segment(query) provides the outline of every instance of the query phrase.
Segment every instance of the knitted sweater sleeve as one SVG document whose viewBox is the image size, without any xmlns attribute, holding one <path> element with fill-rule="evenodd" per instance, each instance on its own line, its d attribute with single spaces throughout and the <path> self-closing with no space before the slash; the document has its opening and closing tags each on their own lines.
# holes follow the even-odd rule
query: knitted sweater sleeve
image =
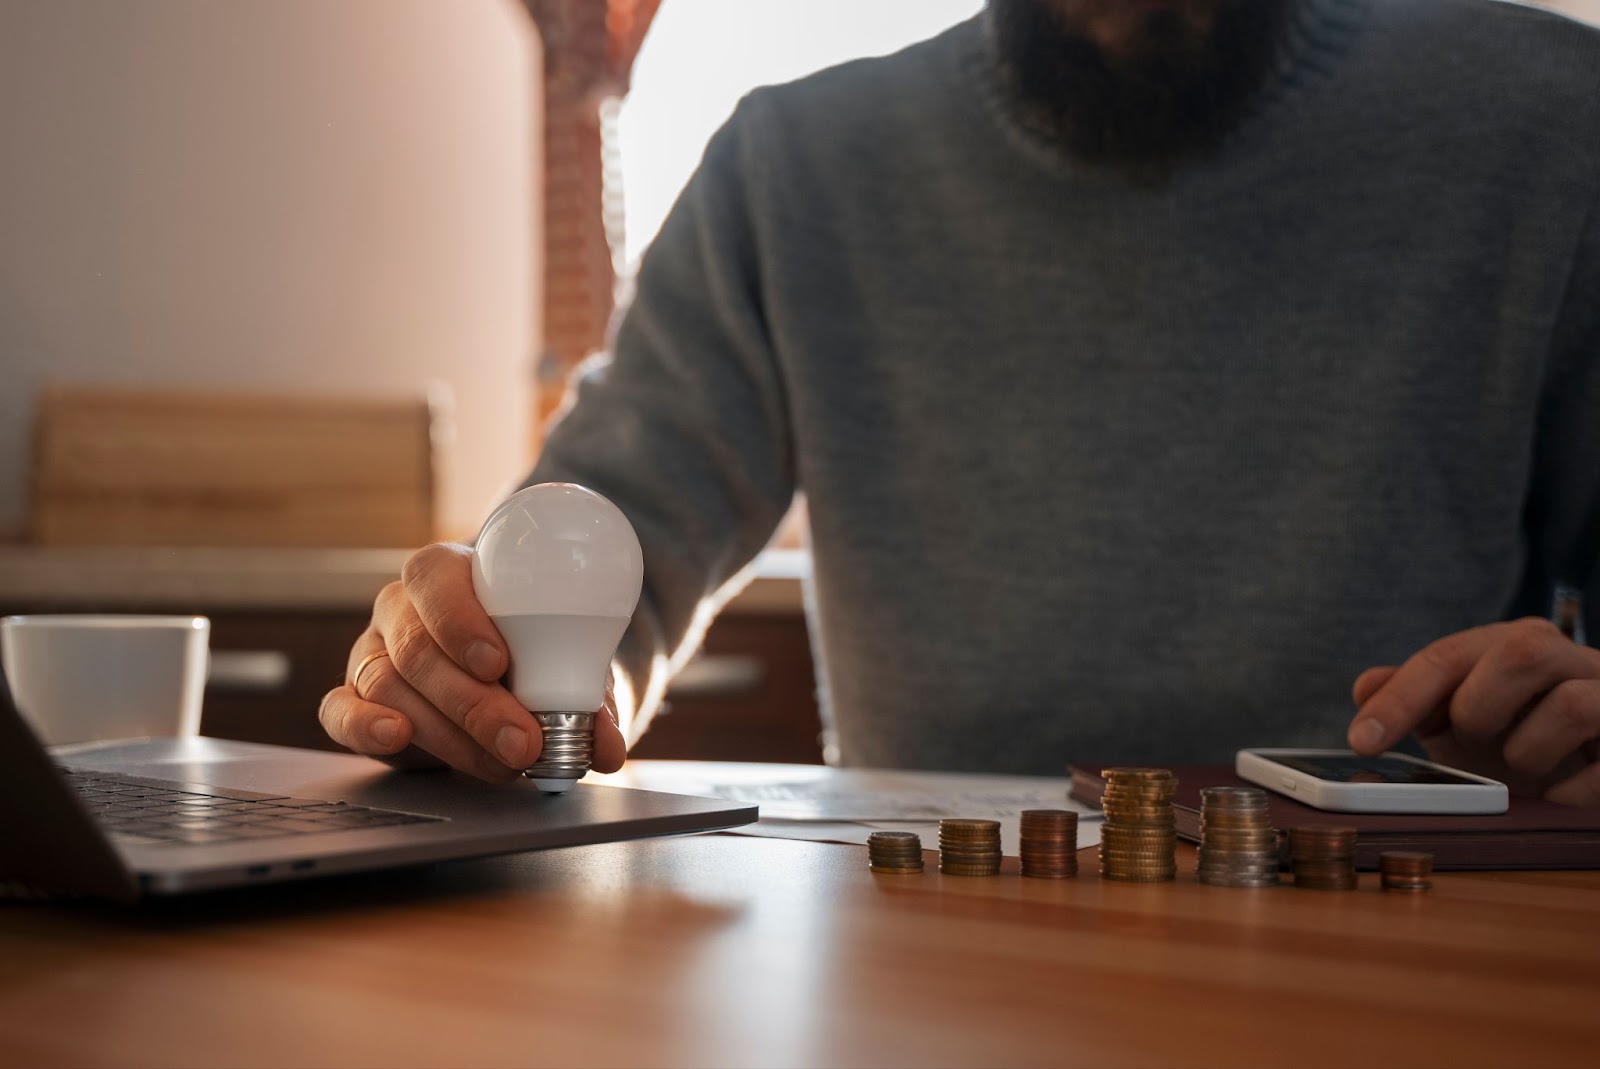
<svg viewBox="0 0 1600 1069">
<path fill-rule="evenodd" d="M 1598 204 L 1590 213 L 1576 253 L 1562 311 L 1555 328 L 1553 349 L 1536 440 L 1536 461 L 1528 514 L 1530 545 L 1535 562 L 1542 564 L 1548 584 L 1562 584 L 1583 593 L 1588 641 L 1600 645 L 1600 208 Z"/>
<path fill-rule="evenodd" d="M 747 198 L 751 153 L 745 132 L 748 101 L 711 141 L 703 159 L 643 260 L 630 303 L 615 324 L 610 351 L 591 359 L 581 371 L 529 481 L 572 481 L 591 487 L 614 501 L 630 519 L 641 539 L 645 564 L 643 595 L 615 662 L 630 742 L 643 731 L 673 669 L 693 651 L 716 609 L 740 587 L 740 573 L 767 543 L 791 502 L 795 486 L 786 397 L 765 324 L 756 237 Z"/>
</svg>

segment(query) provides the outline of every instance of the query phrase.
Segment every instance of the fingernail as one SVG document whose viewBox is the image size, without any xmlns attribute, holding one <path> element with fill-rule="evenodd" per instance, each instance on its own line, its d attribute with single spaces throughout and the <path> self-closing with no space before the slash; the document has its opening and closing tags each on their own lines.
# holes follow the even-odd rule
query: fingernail
<svg viewBox="0 0 1600 1069">
<path fill-rule="evenodd" d="M 372 724 L 369 730 L 372 737 L 380 746 L 392 746 L 398 737 L 401 725 L 397 719 L 390 717 L 385 717 L 379 719 Z"/>
<path fill-rule="evenodd" d="M 1360 751 L 1377 750 L 1382 744 L 1384 733 L 1382 726 L 1377 720 L 1368 718 L 1355 721 L 1349 731 L 1348 740 L 1353 749 Z"/>
<path fill-rule="evenodd" d="M 476 677 L 485 682 L 493 682 L 501 676 L 501 658 L 499 652 L 487 642 L 479 640 L 469 645 L 464 654 L 464 660 L 467 667 Z"/>
<path fill-rule="evenodd" d="M 496 750 L 502 762 L 511 767 L 518 767 L 523 764 L 527 746 L 527 733 L 518 728 L 509 725 L 500 729 L 496 736 Z"/>
</svg>

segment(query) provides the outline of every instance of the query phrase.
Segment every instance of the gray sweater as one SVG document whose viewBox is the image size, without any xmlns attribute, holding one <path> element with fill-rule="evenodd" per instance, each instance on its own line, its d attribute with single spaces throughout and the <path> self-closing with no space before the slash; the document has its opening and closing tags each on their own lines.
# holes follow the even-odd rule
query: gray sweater
<svg viewBox="0 0 1600 1069">
<path fill-rule="evenodd" d="M 647 589 L 619 662 L 651 698 L 800 490 L 808 496 L 816 570 L 809 601 L 830 741 L 845 764 L 1059 773 L 1067 760 L 1228 760 L 1240 745 L 1342 744 L 1354 676 L 1453 631 L 1547 608 L 1553 581 L 1589 584 L 1589 633 L 1595 634 L 1600 441 L 1600 34 L 1556 15 L 1486 0 L 1304 0 L 1270 87 L 1223 148 L 1154 189 L 1076 165 L 1017 123 L 980 17 L 890 57 L 855 62 L 748 96 L 721 132 L 644 260 L 607 364 L 591 369 L 532 477 L 581 481 L 608 495 L 632 517 L 645 547 Z"/>
</svg>

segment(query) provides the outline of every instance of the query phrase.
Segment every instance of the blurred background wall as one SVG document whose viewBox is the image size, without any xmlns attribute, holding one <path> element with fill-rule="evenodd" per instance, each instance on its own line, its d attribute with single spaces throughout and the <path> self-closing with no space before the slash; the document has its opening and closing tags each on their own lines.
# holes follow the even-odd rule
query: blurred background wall
<svg viewBox="0 0 1600 1069">
<path fill-rule="evenodd" d="M 454 396 L 454 437 L 439 452 L 439 517 L 444 534 L 471 533 L 492 496 L 529 461 L 531 382 L 538 330 L 539 47 L 525 9 L 512 0 L 0 0 L 0 540 L 21 534 L 28 440 L 36 389 L 50 381 L 385 396 L 417 395 L 442 382 Z"/>
<path fill-rule="evenodd" d="M 1592 22 L 1600 23 L 1600 0 L 1535 0 L 1535 2 L 1562 11 L 1573 16 Z"/>
</svg>

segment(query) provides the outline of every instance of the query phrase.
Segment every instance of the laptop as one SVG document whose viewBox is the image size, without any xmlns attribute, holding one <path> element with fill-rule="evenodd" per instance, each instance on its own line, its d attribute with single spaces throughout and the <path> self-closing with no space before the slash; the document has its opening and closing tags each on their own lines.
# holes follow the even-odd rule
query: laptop
<svg viewBox="0 0 1600 1069">
<path fill-rule="evenodd" d="M 24 721 L 0 677 L 0 897 L 84 896 L 126 902 L 147 898 L 488 855 L 732 828 L 757 820 L 755 805 L 580 783 L 564 795 L 544 795 L 529 781 L 490 786 L 455 772 L 404 772 L 360 756 L 199 737 L 161 738 L 43 747 Z"/>
</svg>

